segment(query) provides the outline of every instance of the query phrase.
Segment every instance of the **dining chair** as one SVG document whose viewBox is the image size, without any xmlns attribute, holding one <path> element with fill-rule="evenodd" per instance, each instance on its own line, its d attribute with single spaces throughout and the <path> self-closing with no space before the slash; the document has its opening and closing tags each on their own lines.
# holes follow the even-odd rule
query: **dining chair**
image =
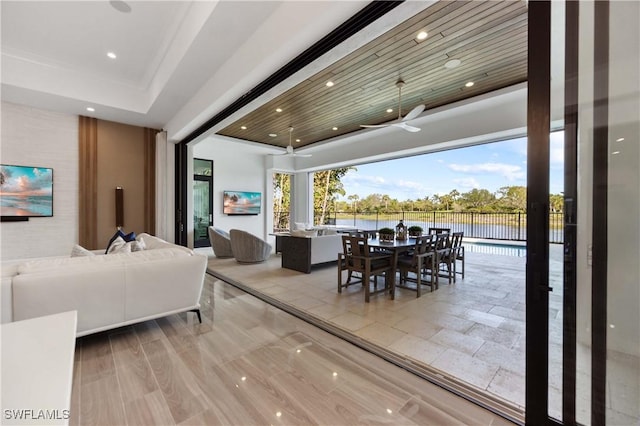
<svg viewBox="0 0 640 426">
<path fill-rule="evenodd" d="M 433 227 L 429 227 L 428 230 L 428 234 L 440 234 L 445 233 L 449 234 L 451 231 L 451 229 L 449 228 Z"/>
<path fill-rule="evenodd" d="M 439 234 L 436 234 L 435 251 L 433 263 L 434 271 L 436 275 L 436 288 L 438 288 L 440 276 L 448 278 L 448 283 L 451 284 L 454 278 L 452 260 L 451 261 L 452 253 L 452 247 L 453 239 L 449 233 L 443 233 Z M 443 265 L 446 269 L 446 271 L 442 270 Z M 441 272 L 446 272 L 446 275 L 442 275 Z"/>
<path fill-rule="evenodd" d="M 368 245 L 366 237 L 360 237 L 344 235 L 342 236 L 343 252 L 338 254 L 338 292 L 342 293 L 342 288 L 360 282 L 364 285 L 366 303 L 370 302 L 370 295 L 389 292 L 393 300 L 394 296 L 394 277 L 395 271 L 394 256 L 390 254 L 385 254 L 372 251 Z M 383 275 L 385 284 L 383 288 L 378 289 L 377 277 Z M 353 273 L 361 274 L 360 280 L 352 282 Z M 347 271 L 347 281 L 343 284 L 342 277 L 345 270 Z M 373 277 L 374 284 L 374 288 L 372 292 L 370 281 Z"/>
<path fill-rule="evenodd" d="M 353 230 L 346 233 L 350 236 L 357 237 L 363 237 L 369 239 L 375 239 L 377 236 L 377 231 L 375 230 Z"/>
<path fill-rule="evenodd" d="M 353 230 L 347 232 L 348 235 L 354 237 L 375 238 L 376 238 L 378 232 L 374 231 L 372 236 L 371 231 L 359 230 Z M 351 281 L 351 277 L 360 278 L 360 280 L 355 282 L 361 282 L 361 275 L 357 273 L 354 276 L 353 271 L 348 271 L 348 277 L 347 282 Z M 340 262 L 340 258 L 342 253 L 339 253 L 339 264 Z"/>
<path fill-rule="evenodd" d="M 427 235 L 417 237 L 411 252 L 399 257 L 397 261 L 397 267 L 400 273 L 400 278 L 396 286 L 397 287 L 416 290 L 416 297 L 421 297 L 421 286 L 427 283 L 421 278 L 427 270 L 431 270 L 431 276 L 428 282 L 431 291 L 433 291 L 435 283 L 434 272 L 435 269 L 433 264 L 435 252 L 435 244 L 434 235 Z M 407 281 L 411 281 L 417 283 L 415 288 L 407 286 Z M 415 278 L 409 277 L 409 273 L 415 274 Z"/>
<path fill-rule="evenodd" d="M 453 278 L 454 284 L 456 281 L 456 274 L 460 274 L 464 280 L 465 259 L 464 258 L 464 247 L 462 244 L 463 236 L 463 232 L 454 232 L 452 235 L 451 253 L 450 256 L 451 260 L 450 261 L 453 267 Z M 461 272 L 457 272 L 457 261 L 461 261 Z"/>
</svg>

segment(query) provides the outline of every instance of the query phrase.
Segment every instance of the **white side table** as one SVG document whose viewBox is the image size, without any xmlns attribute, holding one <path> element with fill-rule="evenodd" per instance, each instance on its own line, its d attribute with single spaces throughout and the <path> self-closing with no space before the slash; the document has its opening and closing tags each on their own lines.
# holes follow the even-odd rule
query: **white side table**
<svg viewBox="0 0 640 426">
<path fill-rule="evenodd" d="M 0 423 L 15 425 L 31 424 L 46 425 L 67 425 L 69 421 L 77 320 L 77 311 L 72 311 L 0 325 L 1 357 L 1 400 Z"/>
</svg>

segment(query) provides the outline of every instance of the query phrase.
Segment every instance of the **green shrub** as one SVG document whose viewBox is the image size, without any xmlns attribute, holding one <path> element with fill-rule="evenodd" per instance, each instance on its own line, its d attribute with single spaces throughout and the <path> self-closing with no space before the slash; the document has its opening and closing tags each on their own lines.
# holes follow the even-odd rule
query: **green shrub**
<svg viewBox="0 0 640 426">
<path fill-rule="evenodd" d="M 421 235 L 423 231 L 423 228 L 419 226 L 416 225 L 408 227 L 408 231 L 409 235 Z"/>
</svg>

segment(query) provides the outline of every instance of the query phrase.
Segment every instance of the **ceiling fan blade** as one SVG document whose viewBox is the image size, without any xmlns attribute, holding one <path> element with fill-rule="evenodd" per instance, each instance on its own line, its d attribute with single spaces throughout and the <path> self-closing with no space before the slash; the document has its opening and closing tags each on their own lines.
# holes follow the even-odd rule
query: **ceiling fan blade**
<svg viewBox="0 0 640 426">
<path fill-rule="evenodd" d="M 417 127 L 409 125 L 404 122 L 400 122 L 402 123 L 395 123 L 390 126 L 401 128 L 407 131 L 412 132 L 417 132 L 421 131 L 421 129 Z"/>
<path fill-rule="evenodd" d="M 381 128 L 390 126 L 392 124 L 380 124 L 378 125 L 360 125 L 360 127 L 367 128 Z"/>
<path fill-rule="evenodd" d="M 305 154 L 293 153 L 292 156 L 299 157 L 312 157 L 312 154 Z"/>
<path fill-rule="evenodd" d="M 404 121 L 408 121 L 413 119 L 417 117 L 423 112 L 425 108 L 424 104 L 417 106 L 410 111 L 402 120 Z"/>
</svg>

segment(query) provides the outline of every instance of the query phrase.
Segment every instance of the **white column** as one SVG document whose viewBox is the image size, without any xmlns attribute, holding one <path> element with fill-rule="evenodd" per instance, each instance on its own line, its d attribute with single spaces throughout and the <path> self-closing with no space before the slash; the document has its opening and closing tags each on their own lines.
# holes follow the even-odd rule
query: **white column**
<svg viewBox="0 0 640 426">
<path fill-rule="evenodd" d="M 313 173 L 305 172 L 301 172 L 291 175 L 291 222 L 310 223 L 312 224 L 313 220 Z"/>
</svg>

